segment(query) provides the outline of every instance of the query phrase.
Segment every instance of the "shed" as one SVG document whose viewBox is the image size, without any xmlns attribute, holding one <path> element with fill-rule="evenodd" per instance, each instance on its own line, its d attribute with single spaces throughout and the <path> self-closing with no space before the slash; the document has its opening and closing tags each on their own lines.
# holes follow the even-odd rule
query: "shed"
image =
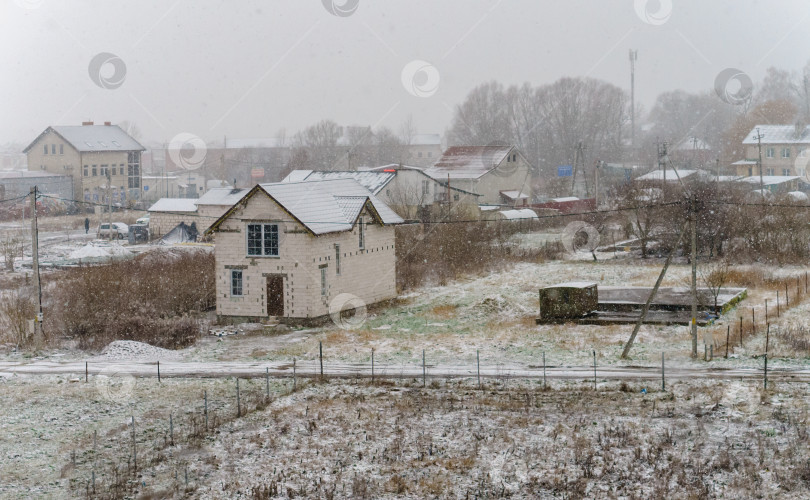
<svg viewBox="0 0 810 500">
<path fill-rule="evenodd" d="M 598 294 L 596 282 L 566 282 L 539 289 L 540 320 L 576 319 L 590 314 L 598 309 Z"/>
</svg>

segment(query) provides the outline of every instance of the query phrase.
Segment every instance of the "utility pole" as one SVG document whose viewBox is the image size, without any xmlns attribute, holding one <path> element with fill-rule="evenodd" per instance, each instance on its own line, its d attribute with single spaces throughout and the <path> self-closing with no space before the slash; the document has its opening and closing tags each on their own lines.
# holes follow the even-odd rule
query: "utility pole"
<svg viewBox="0 0 810 500">
<path fill-rule="evenodd" d="M 108 218 L 109 238 L 111 242 L 113 239 L 112 214 L 111 205 L 112 207 L 111 198 L 111 171 L 109 166 L 106 170 L 107 184 L 108 212 Z"/>
<path fill-rule="evenodd" d="M 631 147 L 635 147 L 635 106 L 634 91 L 635 87 L 634 80 L 635 67 L 635 63 L 637 59 L 637 50 L 630 49 L 629 53 L 629 57 L 631 72 Z"/>
<path fill-rule="evenodd" d="M 692 349 L 692 357 L 697 358 L 697 326 L 696 322 L 697 310 L 697 271 L 696 232 L 696 218 L 695 195 L 690 192 L 690 205 L 689 214 L 691 225 L 691 291 L 692 297 L 691 310 L 692 314 L 691 325 Z"/>
<path fill-rule="evenodd" d="M 34 345 L 37 349 L 43 345 L 42 327 L 42 322 L 43 318 L 42 309 L 42 300 L 38 252 L 38 237 L 37 204 L 37 186 L 35 185 L 31 190 L 32 224 L 32 266 L 34 281 L 34 289 L 36 300 L 36 316 L 34 320 L 34 330 L 33 335 Z"/>
<path fill-rule="evenodd" d="M 598 204 L 599 198 L 599 168 L 603 162 L 599 160 L 595 160 L 595 167 L 594 171 L 595 177 L 595 208 L 598 209 L 599 203 Z"/>
<path fill-rule="evenodd" d="M 763 173 L 762 160 L 761 143 L 761 139 L 765 136 L 760 133 L 760 129 L 756 127 L 757 136 L 754 138 L 757 140 L 758 150 L 758 165 L 760 180 L 760 193 L 764 198 L 764 186 Z"/>
<path fill-rule="evenodd" d="M 658 164 L 662 171 L 663 177 L 662 190 L 662 194 L 666 195 L 666 170 L 668 157 L 667 156 L 667 142 L 657 144 L 658 152 Z"/>
</svg>

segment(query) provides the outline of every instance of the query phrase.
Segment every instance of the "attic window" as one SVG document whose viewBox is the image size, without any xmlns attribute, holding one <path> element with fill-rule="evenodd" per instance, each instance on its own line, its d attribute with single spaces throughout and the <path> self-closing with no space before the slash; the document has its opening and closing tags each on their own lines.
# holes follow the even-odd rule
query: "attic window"
<svg viewBox="0 0 810 500">
<path fill-rule="evenodd" d="M 88 147 L 93 148 L 94 146 L 93 144 L 87 141 L 85 141 L 85 143 Z"/>
<path fill-rule="evenodd" d="M 113 140 L 114 141 L 111 141 L 113 145 L 117 147 L 121 147 L 121 146 L 117 141 Z"/>
<path fill-rule="evenodd" d="M 103 147 L 107 147 L 105 143 L 101 141 L 98 141 L 101 146 Z"/>
</svg>

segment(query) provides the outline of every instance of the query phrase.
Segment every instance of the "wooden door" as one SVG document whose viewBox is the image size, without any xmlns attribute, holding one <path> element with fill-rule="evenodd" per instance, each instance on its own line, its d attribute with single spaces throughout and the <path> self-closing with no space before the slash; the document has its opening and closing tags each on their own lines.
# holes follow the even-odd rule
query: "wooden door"
<svg viewBox="0 0 810 500">
<path fill-rule="evenodd" d="M 280 317 L 284 316 L 284 294 L 283 290 L 284 278 L 282 275 L 269 275 L 267 278 L 267 287 L 266 291 L 267 303 L 267 312 L 268 316 L 273 316 Z"/>
</svg>

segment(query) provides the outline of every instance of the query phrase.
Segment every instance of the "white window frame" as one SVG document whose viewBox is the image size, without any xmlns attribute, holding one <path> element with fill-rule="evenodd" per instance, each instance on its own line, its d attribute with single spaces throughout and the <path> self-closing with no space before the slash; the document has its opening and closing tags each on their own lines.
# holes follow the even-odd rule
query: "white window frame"
<svg viewBox="0 0 810 500">
<path fill-rule="evenodd" d="M 789 176 L 791 175 L 790 170 L 790 168 L 783 168 L 782 171 L 783 176 Z"/>
<path fill-rule="evenodd" d="M 230 297 L 244 297 L 244 274 L 242 269 L 232 269 L 230 272 Z M 238 290 L 238 293 L 235 293 L 235 290 Z"/>
<path fill-rule="evenodd" d="M 279 223 L 267 222 L 252 222 L 246 224 L 246 255 L 251 258 L 258 257 L 269 257 L 276 258 L 280 256 L 280 248 L 281 244 L 280 237 L 281 232 Z M 250 243 L 251 239 L 251 226 L 260 226 L 261 229 L 259 253 L 251 253 L 251 247 Z M 268 249 L 265 248 L 266 240 L 266 231 L 268 227 L 275 227 L 276 235 L 276 244 L 275 253 L 268 253 Z"/>
<path fill-rule="evenodd" d="M 782 148 L 781 155 L 782 158 L 790 158 L 790 148 Z"/>
<path fill-rule="evenodd" d="M 767 147 L 769 148 L 766 148 L 766 157 L 769 158 L 774 158 L 775 154 L 775 148 L 771 147 Z"/>
</svg>

